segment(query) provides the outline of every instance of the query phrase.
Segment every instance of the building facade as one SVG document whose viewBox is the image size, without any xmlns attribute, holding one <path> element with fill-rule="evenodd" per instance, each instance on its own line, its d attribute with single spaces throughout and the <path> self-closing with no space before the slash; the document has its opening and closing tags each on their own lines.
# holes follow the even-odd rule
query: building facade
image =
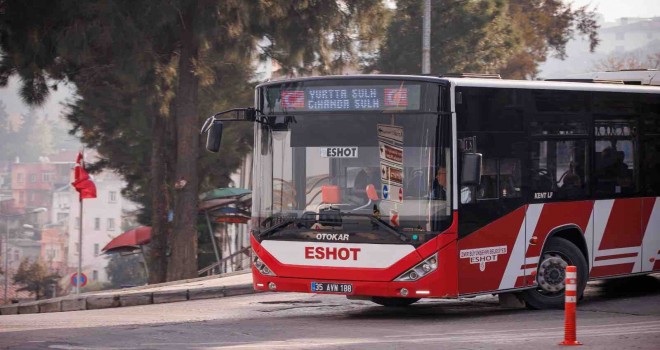
<svg viewBox="0 0 660 350">
<path fill-rule="evenodd" d="M 68 232 L 68 268 L 72 272 L 77 270 L 79 254 L 82 250 L 82 271 L 88 278 L 88 282 L 109 282 L 108 276 L 105 269 L 110 258 L 102 253 L 103 247 L 120 234 L 127 228 L 122 225 L 126 212 L 133 211 L 137 208 L 136 204 L 121 196 L 121 190 L 125 187 L 125 183 L 118 174 L 107 171 L 92 176 L 96 186 L 97 198 L 83 200 L 82 241 L 82 249 L 79 249 L 80 205 L 78 194 L 72 187 L 56 192 L 54 196 L 53 203 L 58 206 L 53 208 L 55 219 L 65 221 Z"/>
</svg>

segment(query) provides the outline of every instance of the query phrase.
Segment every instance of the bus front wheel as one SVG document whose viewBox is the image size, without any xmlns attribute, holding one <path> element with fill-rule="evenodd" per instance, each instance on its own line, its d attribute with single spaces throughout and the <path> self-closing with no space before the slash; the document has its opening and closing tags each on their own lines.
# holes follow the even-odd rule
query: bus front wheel
<svg viewBox="0 0 660 350">
<path fill-rule="evenodd" d="M 377 304 L 388 307 L 403 307 L 408 306 L 420 300 L 419 298 L 411 298 L 389 297 L 371 297 L 371 301 Z"/>
<path fill-rule="evenodd" d="M 580 299 L 586 286 L 588 269 L 586 259 L 578 247 L 571 242 L 563 238 L 555 237 L 548 241 L 540 258 L 536 277 L 537 287 L 532 289 L 526 290 L 522 295 L 526 303 L 527 307 L 534 309 L 556 309 L 563 308 L 564 304 L 565 276 L 565 272 L 566 266 L 572 265 L 577 267 L 577 287 L 578 297 Z"/>
</svg>

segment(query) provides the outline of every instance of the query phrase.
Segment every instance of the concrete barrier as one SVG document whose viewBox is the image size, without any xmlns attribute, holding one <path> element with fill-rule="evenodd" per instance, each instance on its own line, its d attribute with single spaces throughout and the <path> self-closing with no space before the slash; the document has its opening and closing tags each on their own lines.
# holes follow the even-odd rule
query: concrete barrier
<svg viewBox="0 0 660 350">
<path fill-rule="evenodd" d="M 189 296 L 189 300 L 195 300 L 215 298 L 221 298 L 225 296 L 224 288 L 210 287 L 205 288 L 201 288 L 191 289 L 188 292 Z"/>
<path fill-rule="evenodd" d="M 26 314 L 39 313 L 39 304 L 38 300 L 33 302 L 23 303 L 18 305 L 18 313 L 21 314 Z"/>
<path fill-rule="evenodd" d="M 14 315 L 18 314 L 18 304 L 12 304 L 1 307 L 0 308 L 0 315 Z"/>
<path fill-rule="evenodd" d="M 188 300 L 188 289 L 180 289 L 182 290 L 162 291 L 153 293 L 153 304 L 168 303 L 175 302 L 184 301 Z"/>
<path fill-rule="evenodd" d="M 120 307 L 130 306 L 147 305 L 153 303 L 153 293 L 150 292 L 146 293 L 139 293 L 123 294 L 119 296 Z"/>
<path fill-rule="evenodd" d="M 86 307 L 88 310 L 97 309 L 112 308 L 120 306 L 120 300 L 118 294 L 107 294 L 103 295 L 91 295 L 86 298 Z"/>
<path fill-rule="evenodd" d="M 224 288 L 224 297 L 233 296 L 251 294 L 255 294 L 255 290 L 251 284 L 249 285 L 244 285 L 228 286 Z"/>
<path fill-rule="evenodd" d="M 88 293 L 38 301 L 0 306 L 0 315 L 11 315 L 29 313 L 87 310 L 142 305 L 224 297 L 257 293 L 253 289 L 252 284 L 245 283 L 226 286 L 203 287 L 204 283 L 209 280 L 242 274 L 246 272 L 238 272 L 220 276 L 213 276 L 189 280 L 169 282 L 155 285 L 135 287 L 128 290 L 114 290 L 97 293 Z M 170 291 L 166 288 L 170 286 L 175 286 Z M 152 291 L 148 291 L 151 287 Z"/>
<path fill-rule="evenodd" d="M 60 312 L 61 310 L 61 299 L 54 299 L 52 300 L 46 300 L 39 303 L 39 313 Z"/>
<path fill-rule="evenodd" d="M 86 297 L 82 296 L 77 296 L 79 297 L 66 298 L 61 300 L 61 311 L 75 311 L 86 310 Z"/>
</svg>

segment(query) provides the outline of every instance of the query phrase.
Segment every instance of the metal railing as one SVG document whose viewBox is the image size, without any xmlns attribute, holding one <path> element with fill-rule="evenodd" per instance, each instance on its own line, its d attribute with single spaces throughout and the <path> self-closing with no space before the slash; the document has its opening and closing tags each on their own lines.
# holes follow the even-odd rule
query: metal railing
<svg viewBox="0 0 660 350">
<path fill-rule="evenodd" d="M 230 272 L 245 270 L 250 268 L 251 259 L 251 247 L 246 247 L 228 256 L 221 259 L 220 261 L 210 265 L 198 271 L 198 276 L 208 276 Z"/>
</svg>

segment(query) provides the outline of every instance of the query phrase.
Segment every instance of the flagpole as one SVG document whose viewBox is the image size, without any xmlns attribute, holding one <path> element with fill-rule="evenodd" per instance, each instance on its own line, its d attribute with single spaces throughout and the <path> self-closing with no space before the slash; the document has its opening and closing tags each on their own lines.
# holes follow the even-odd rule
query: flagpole
<svg viewBox="0 0 660 350">
<path fill-rule="evenodd" d="M 79 224 L 78 257 L 77 271 L 76 286 L 76 294 L 80 294 L 80 289 L 82 277 L 81 273 L 83 248 L 82 243 L 83 221 L 83 202 L 82 193 L 79 193 L 79 216 L 80 220 Z M 84 170 L 84 148 L 83 146 L 81 153 L 83 155 L 80 161 L 80 167 Z"/>
<path fill-rule="evenodd" d="M 79 204 L 79 215 L 80 219 L 79 226 L 79 240 L 78 244 L 79 252 L 77 269 L 76 288 L 76 294 L 80 294 L 80 288 L 82 277 L 81 273 L 82 259 L 83 250 L 82 248 L 83 214 L 83 201 L 80 195 Z"/>
<path fill-rule="evenodd" d="M 78 249 L 78 262 L 75 285 L 76 289 L 76 294 L 80 294 L 81 285 L 84 285 L 83 279 L 82 269 L 83 241 L 82 237 L 83 233 L 83 199 L 88 198 L 96 198 L 96 188 L 94 183 L 84 168 L 84 148 L 78 155 L 76 161 L 76 165 L 74 173 L 75 178 L 72 184 L 79 194 L 79 226 Z"/>
</svg>

